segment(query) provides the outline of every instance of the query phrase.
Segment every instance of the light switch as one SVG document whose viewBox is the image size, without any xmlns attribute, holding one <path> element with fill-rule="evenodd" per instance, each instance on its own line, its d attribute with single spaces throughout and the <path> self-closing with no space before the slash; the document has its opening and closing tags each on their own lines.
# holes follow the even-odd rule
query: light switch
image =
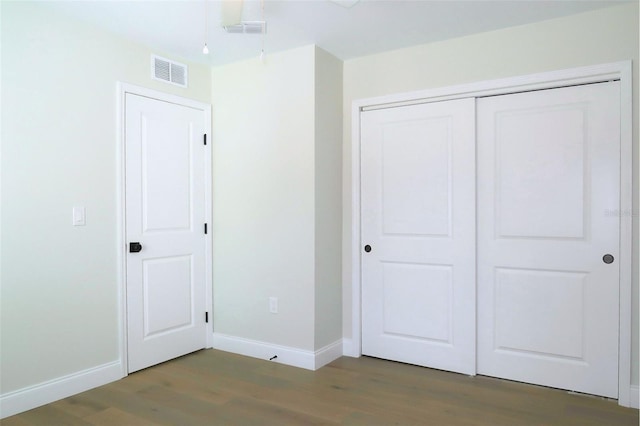
<svg viewBox="0 0 640 426">
<path fill-rule="evenodd" d="M 85 207 L 78 206 L 74 206 L 76 207 L 73 207 L 73 215 L 72 213 L 73 221 L 73 226 L 82 226 L 86 225 L 86 214 Z"/>
</svg>

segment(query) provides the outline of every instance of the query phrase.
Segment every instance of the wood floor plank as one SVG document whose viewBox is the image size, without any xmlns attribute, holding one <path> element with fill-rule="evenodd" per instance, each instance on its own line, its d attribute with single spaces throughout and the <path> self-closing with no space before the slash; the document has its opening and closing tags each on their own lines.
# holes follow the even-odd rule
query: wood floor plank
<svg viewBox="0 0 640 426">
<path fill-rule="evenodd" d="M 137 416 L 128 413 L 112 407 L 107 409 L 83 418 L 94 426 L 121 426 L 125 425 L 146 426 L 158 426 L 159 424 Z"/>
<path fill-rule="evenodd" d="M 115 408 L 130 414 L 161 425 L 174 425 L 191 424 L 188 413 L 179 410 L 175 410 L 160 403 L 148 399 L 141 396 L 137 393 L 124 392 L 117 389 L 110 385 L 107 385 L 81 394 L 83 398 L 93 402 L 101 402 Z"/>
<path fill-rule="evenodd" d="M 248 425 L 271 425 L 275 426 L 288 425 L 307 425 L 311 426 L 316 425 L 339 425 L 339 422 L 332 422 L 325 419 L 306 414 L 296 410 L 290 410 L 278 405 L 271 404 L 254 398 L 247 397 L 245 398 L 237 398 L 226 404 L 224 408 L 228 411 L 229 424 Z"/>
<path fill-rule="evenodd" d="M 81 418 L 67 413 L 55 407 L 51 404 L 42 406 L 19 415 L 20 418 L 30 425 L 54 425 L 77 426 L 90 426 L 92 425 Z M 4 420 L 2 424 L 4 425 Z"/>
<path fill-rule="evenodd" d="M 217 382 L 215 376 L 209 376 L 198 373 L 187 367 L 178 365 L 170 365 L 165 368 L 154 370 L 154 377 L 156 384 L 181 391 L 188 388 L 190 397 L 200 399 L 209 403 L 216 404 L 222 404 L 229 401 L 233 397 L 233 393 L 225 388 L 221 388 Z"/>
<path fill-rule="evenodd" d="M 317 371 L 310 371 L 214 350 L 203 350 L 133 374 L 121 380 L 4 420 L 2 426 L 63 425 L 305 425 L 378 425 L 525 426 L 530 425 L 635 426 L 639 424 L 638 410 L 620 407 L 616 401 L 482 376 L 473 377 L 366 357 L 356 358 L 343 357 Z"/>
<path fill-rule="evenodd" d="M 0 420 L 0 424 L 3 426 L 33 426 L 33 423 L 28 422 L 25 418 L 18 416 L 13 416 L 8 418 L 2 419 Z"/>
<path fill-rule="evenodd" d="M 99 402 L 95 402 L 73 396 L 53 403 L 50 405 L 70 415 L 81 418 L 97 413 L 101 412 L 109 408 L 108 406 Z"/>
</svg>

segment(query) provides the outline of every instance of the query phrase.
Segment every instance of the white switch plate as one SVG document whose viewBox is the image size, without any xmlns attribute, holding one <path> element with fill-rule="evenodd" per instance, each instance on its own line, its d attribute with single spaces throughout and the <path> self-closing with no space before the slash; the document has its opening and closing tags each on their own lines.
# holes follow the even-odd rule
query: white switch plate
<svg viewBox="0 0 640 426">
<path fill-rule="evenodd" d="M 278 298 L 276 297 L 269 297 L 269 309 L 270 313 L 278 314 Z"/>
<path fill-rule="evenodd" d="M 73 226 L 85 226 L 86 224 L 86 212 L 85 207 L 78 206 L 74 206 L 72 212 L 72 222 Z"/>
</svg>

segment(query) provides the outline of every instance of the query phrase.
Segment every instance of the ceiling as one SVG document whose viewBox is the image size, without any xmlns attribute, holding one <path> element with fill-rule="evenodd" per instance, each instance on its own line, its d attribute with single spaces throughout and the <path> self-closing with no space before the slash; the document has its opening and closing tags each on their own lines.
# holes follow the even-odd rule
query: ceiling
<svg viewBox="0 0 640 426">
<path fill-rule="evenodd" d="M 264 16 L 268 26 L 263 46 L 266 54 L 311 44 L 315 44 L 343 60 L 399 48 L 560 17 L 639 0 L 465 0 L 418 1 L 400 0 L 361 0 L 350 7 L 345 7 L 354 1 L 336 0 L 264 0 Z M 221 0 L 144 1 L 94 0 L 61 1 L 48 0 L 47 6 L 113 32 L 158 51 L 172 54 L 191 61 L 213 65 L 219 65 L 259 56 L 262 44 L 262 36 L 250 34 L 228 34 L 221 27 Z M 262 20 L 262 9 L 260 0 L 245 0 L 242 20 Z M 210 50 L 208 56 L 202 53 L 205 36 L 205 18 L 208 26 L 207 43 Z"/>
</svg>

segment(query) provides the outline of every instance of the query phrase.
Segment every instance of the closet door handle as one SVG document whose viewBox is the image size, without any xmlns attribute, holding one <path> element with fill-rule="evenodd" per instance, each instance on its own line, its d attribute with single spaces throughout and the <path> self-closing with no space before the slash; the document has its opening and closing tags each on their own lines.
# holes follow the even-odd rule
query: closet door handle
<svg viewBox="0 0 640 426">
<path fill-rule="evenodd" d="M 365 245 L 364 249 L 367 253 L 371 252 L 372 249 L 370 245 Z"/>
<path fill-rule="evenodd" d="M 605 264 L 610 264 L 614 262 L 614 256 L 610 254 L 605 254 L 602 259 Z"/>
</svg>

